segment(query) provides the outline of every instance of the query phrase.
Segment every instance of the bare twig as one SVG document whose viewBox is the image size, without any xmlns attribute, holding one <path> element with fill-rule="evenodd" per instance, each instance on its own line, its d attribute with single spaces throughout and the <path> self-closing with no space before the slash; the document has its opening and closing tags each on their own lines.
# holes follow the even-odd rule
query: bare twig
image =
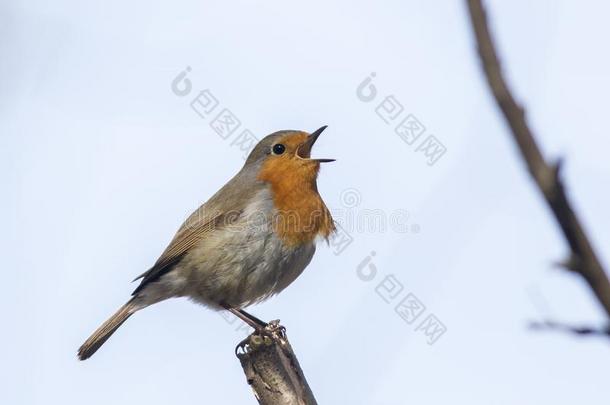
<svg viewBox="0 0 610 405">
<path fill-rule="evenodd" d="M 253 333 L 240 343 L 236 349 L 236 354 L 240 361 L 249 384 L 252 388 L 259 403 L 265 405 L 314 405 L 316 401 L 302 371 L 298 361 L 286 336 L 284 327 L 273 321 L 267 330 L 262 334 Z"/>
<path fill-rule="evenodd" d="M 581 336 L 597 336 L 610 337 L 610 327 L 600 328 L 588 326 L 575 326 L 548 320 L 541 322 L 531 322 L 529 327 L 534 330 L 556 330 L 565 332 Z"/>
<path fill-rule="evenodd" d="M 579 220 L 569 202 L 560 178 L 561 160 L 551 165 L 546 162 L 526 121 L 524 110 L 515 100 L 503 76 L 498 58 L 489 30 L 484 8 L 480 0 L 466 0 L 468 7 L 474 32 L 478 46 L 478 51 L 487 80 L 493 94 L 512 132 L 513 137 L 518 146 L 523 158 L 532 177 L 543 194 L 557 221 L 570 248 L 571 253 L 565 261 L 565 267 L 581 275 L 586 281 L 595 295 L 608 316 L 610 316 L 610 282 L 590 243 L 588 238 Z"/>
</svg>

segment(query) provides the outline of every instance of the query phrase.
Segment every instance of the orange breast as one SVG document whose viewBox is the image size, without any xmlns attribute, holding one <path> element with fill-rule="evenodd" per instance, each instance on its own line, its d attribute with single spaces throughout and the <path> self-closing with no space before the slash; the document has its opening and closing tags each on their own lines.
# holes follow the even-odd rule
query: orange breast
<svg viewBox="0 0 610 405">
<path fill-rule="evenodd" d="M 319 168 L 319 163 L 312 161 L 300 159 L 269 159 L 263 165 L 259 174 L 259 179 L 270 183 L 272 190 L 273 201 L 277 212 L 274 218 L 274 230 L 283 241 L 290 245 L 297 245 L 313 241 L 318 235 L 326 239 L 334 231 L 335 227 L 330 213 L 320 196 L 317 189 L 316 181 Z"/>
</svg>

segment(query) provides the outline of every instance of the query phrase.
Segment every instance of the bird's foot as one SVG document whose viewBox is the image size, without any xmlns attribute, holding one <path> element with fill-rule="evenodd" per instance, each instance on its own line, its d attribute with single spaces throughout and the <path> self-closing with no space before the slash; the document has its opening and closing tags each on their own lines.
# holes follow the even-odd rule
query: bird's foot
<svg viewBox="0 0 610 405">
<path fill-rule="evenodd" d="M 285 327 L 281 325 L 279 320 L 272 320 L 264 326 L 255 327 L 255 331 L 243 340 L 235 347 L 235 352 L 238 356 L 240 352 L 245 353 L 258 346 L 264 345 L 268 346 L 272 344 L 274 341 L 284 339 L 286 336 L 286 331 Z"/>
<path fill-rule="evenodd" d="M 281 337 L 285 337 L 285 333 L 286 331 L 285 327 L 280 324 L 280 320 L 279 319 L 277 320 L 273 320 L 268 323 L 265 327 L 257 331 L 258 334 L 261 335 L 265 336 L 278 335 Z"/>
</svg>

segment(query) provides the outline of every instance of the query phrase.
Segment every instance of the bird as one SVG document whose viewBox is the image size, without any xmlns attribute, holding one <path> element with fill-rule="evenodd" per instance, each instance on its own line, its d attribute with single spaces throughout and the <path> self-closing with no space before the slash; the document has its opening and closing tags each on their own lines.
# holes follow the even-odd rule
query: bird
<svg viewBox="0 0 610 405">
<path fill-rule="evenodd" d="M 331 162 L 335 159 L 313 159 L 310 150 L 327 126 L 323 126 L 312 133 L 296 130 L 282 130 L 268 135 L 258 142 L 248 156 L 241 170 L 207 201 L 191 214 L 181 226 L 167 247 L 152 267 L 133 281 L 141 280 L 130 299 L 122 306 L 87 339 L 78 350 L 77 356 L 81 361 L 90 358 L 128 318 L 146 307 L 174 297 L 185 297 L 216 311 L 229 311 L 259 332 L 269 324 L 246 312 L 243 308 L 262 301 L 282 291 L 296 279 L 310 263 L 314 255 L 317 242 L 328 240 L 336 230 L 334 221 L 317 188 L 317 179 L 321 163 Z"/>
</svg>

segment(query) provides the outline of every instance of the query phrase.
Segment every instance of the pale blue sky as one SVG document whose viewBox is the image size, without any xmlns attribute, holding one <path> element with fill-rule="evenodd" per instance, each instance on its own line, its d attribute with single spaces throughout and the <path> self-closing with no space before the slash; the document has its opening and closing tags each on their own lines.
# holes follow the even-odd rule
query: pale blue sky
<svg viewBox="0 0 610 405">
<path fill-rule="evenodd" d="M 133 278 L 154 262 L 182 221 L 244 164 L 238 147 L 221 138 L 188 106 L 196 92 L 207 89 L 258 137 L 282 128 L 312 130 L 329 125 L 313 154 L 339 159 L 320 173 L 319 190 L 333 211 L 345 209 L 345 190 L 354 189 L 358 202 L 347 214 L 357 215 L 365 210 L 408 211 L 408 230 L 351 231 L 353 241 L 341 254 L 322 244 L 309 268 L 286 292 L 250 310 L 263 319 L 281 318 L 320 404 L 602 404 L 607 403 L 609 344 L 604 340 L 528 331 L 527 322 L 547 317 L 577 324 L 599 324 L 604 316 L 581 280 L 550 265 L 566 255 L 566 247 L 545 205 L 527 175 L 481 77 L 462 1 L 393 1 L 379 2 L 191 1 L 153 2 L 4 1 L 0 7 L 0 154 L 3 270 L 0 402 L 8 404 L 227 404 L 254 403 L 232 348 L 245 334 L 216 313 L 179 299 L 146 309 L 129 320 L 89 362 L 77 362 L 75 351 L 90 332 L 130 296 Z M 488 1 L 491 22 L 509 78 L 547 155 L 565 157 L 566 185 L 604 263 L 610 263 L 610 169 L 607 110 L 610 81 L 608 5 L 600 1 L 495 1 Z M 427 128 L 417 144 L 407 145 L 374 113 L 377 104 L 391 94 L 398 101 Z M 406 324 L 393 309 L 409 292 L 418 297 L 427 309 L 412 325 Z M 427 135 L 434 135 L 448 150 L 432 167 L 416 146 Z M 448 329 L 432 346 L 417 325 L 433 313 Z M 389 274 L 404 286 L 394 301 L 385 303 L 375 288 Z M 193 91 L 181 98 L 171 92 L 171 81 L 189 65 Z M 356 88 L 372 71 L 378 96 L 367 104 L 356 97 Z M 376 274 L 372 282 L 359 279 L 356 267 L 372 252 Z"/>
</svg>

